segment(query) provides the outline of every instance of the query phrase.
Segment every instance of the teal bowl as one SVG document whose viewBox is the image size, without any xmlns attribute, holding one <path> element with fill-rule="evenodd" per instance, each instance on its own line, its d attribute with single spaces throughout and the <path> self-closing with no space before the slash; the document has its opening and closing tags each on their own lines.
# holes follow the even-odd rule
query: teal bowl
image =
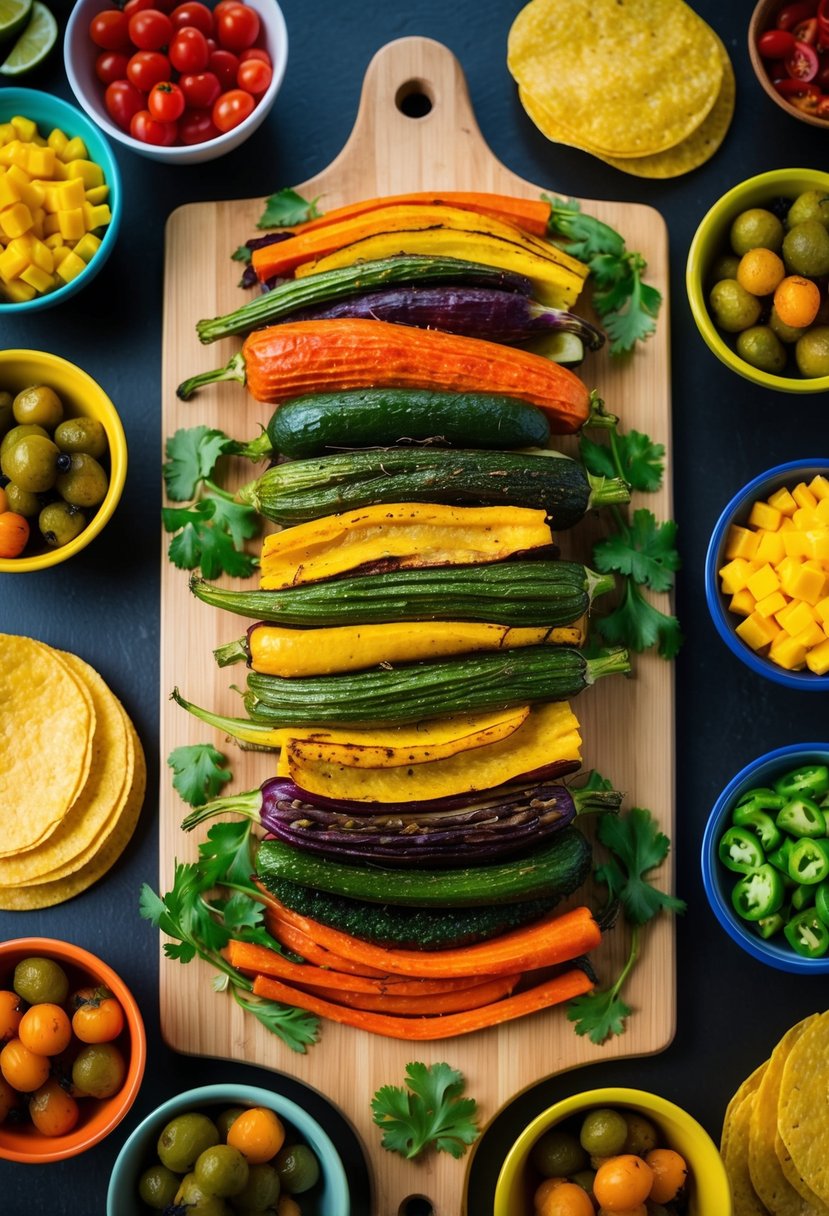
<svg viewBox="0 0 829 1216">
<path fill-rule="evenodd" d="M 349 1188 L 342 1162 L 330 1138 L 320 1125 L 301 1107 L 276 1091 L 244 1085 L 216 1084 L 186 1091 L 168 1100 L 143 1120 L 128 1138 L 118 1155 L 111 1175 L 107 1198 L 106 1216 L 144 1216 L 145 1208 L 138 1198 L 138 1181 L 144 1169 L 157 1162 L 156 1143 L 163 1128 L 174 1116 L 195 1111 L 208 1112 L 213 1106 L 216 1115 L 231 1106 L 264 1107 L 274 1111 L 288 1126 L 288 1140 L 292 1131 L 313 1150 L 320 1164 L 320 1180 L 312 1189 L 298 1197 L 304 1216 L 350 1216 Z"/>
<path fill-rule="evenodd" d="M 81 110 L 62 99 L 37 90 L 18 87 L 1 87 L 0 92 L 0 123 L 8 121 L 12 116 L 21 115 L 36 121 L 42 135 L 57 127 L 70 136 L 82 138 L 92 160 L 100 165 L 110 189 L 109 202 L 112 218 L 106 229 L 100 246 L 84 270 L 74 280 L 62 287 L 26 302 L 0 301 L 0 317 L 45 310 L 68 300 L 92 281 L 108 259 L 116 242 L 122 214 L 122 190 L 119 169 L 108 140 Z"/>
</svg>

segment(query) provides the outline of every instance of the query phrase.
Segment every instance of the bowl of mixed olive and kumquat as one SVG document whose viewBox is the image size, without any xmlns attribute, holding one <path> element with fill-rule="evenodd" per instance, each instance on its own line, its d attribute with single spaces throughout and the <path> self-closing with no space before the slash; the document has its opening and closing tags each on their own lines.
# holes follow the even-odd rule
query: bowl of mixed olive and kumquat
<svg viewBox="0 0 829 1216">
<path fill-rule="evenodd" d="M 349 1190 L 343 1164 L 330 1138 L 318 1122 L 300 1106 L 274 1090 L 234 1084 L 219 1084 L 186 1091 L 162 1104 L 139 1125 L 124 1144 L 112 1171 L 107 1200 L 107 1216 L 143 1216 L 154 1211 L 190 1210 L 209 1216 L 234 1216 L 238 1213 L 268 1212 L 278 1216 L 350 1216 Z"/>
<path fill-rule="evenodd" d="M 507 1154 L 496 1184 L 493 1216 L 596 1216 L 693 1216 L 732 1216 L 732 1203 L 728 1180 L 720 1155 L 709 1136 L 690 1114 L 660 1096 L 636 1089 L 604 1088 L 572 1095 L 542 1112 L 526 1127 Z"/>
<path fill-rule="evenodd" d="M 807 459 L 785 463 L 759 474 L 739 490 L 723 510 L 712 533 L 707 552 L 705 570 L 706 601 L 716 629 L 731 651 L 755 673 L 790 688 L 811 691 L 829 691 L 829 455 L 825 460 Z"/>
<path fill-rule="evenodd" d="M 829 0 L 760 0 L 753 11 L 748 30 L 748 45 L 751 64 L 764 91 L 785 112 L 807 124 L 826 127 L 829 122 Z"/>
<path fill-rule="evenodd" d="M 12 349 L 0 351 L 0 573 L 16 573 L 48 568 L 66 560 L 88 545 L 110 520 L 120 500 L 127 469 L 127 445 L 119 415 L 106 393 L 86 372 L 66 360 L 46 352 Z"/>
<path fill-rule="evenodd" d="M 757 385 L 785 392 L 815 394 L 829 390 L 829 173 L 806 169 L 779 169 L 760 174 L 733 187 L 712 206 L 700 223 L 691 244 L 686 265 L 686 285 L 692 313 L 703 340 L 722 363 Z"/>
<path fill-rule="evenodd" d="M 105 136 L 80 110 L 60 98 L 30 88 L 0 88 L 0 315 L 45 309 L 67 300 L 96 276 L 113 250 L 120 224 L 122 205 L 119 169 Z"/>
<path fill-rule="evenodd" d="M 717 920 L 735 942 L 752 957 L 782 971 L 823 976 L 829 972 L 829 743 L 805 743 L 782 747 L 761 755 L 738 772 L 722 791 L 711 812 L 702 842 L 702 869 L 705 891 Z"/>
<path fill-rule="evenodd" d="M 146 1058 L 146 1038 L 139 1006 L 122 979 L 102 960 L 74 944 L 46 938 L 23 938 L 0 943 L 0 1159 L 39 1164 L 67 1159 L 88 1149 L 108 1135 L 127 1114 L 140 1089 Z"/>
</svg>

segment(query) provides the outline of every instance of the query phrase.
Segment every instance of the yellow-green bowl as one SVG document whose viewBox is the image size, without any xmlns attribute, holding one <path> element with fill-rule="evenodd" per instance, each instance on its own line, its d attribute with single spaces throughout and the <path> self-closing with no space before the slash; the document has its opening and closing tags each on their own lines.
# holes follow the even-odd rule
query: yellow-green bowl
<svg viewBox="0 0 829 1216">
<path fill-rule="evenodd" d="M 106 432 L 109 452 L 109 484 L 105 498 L 85 528 L 77 537 L 61 548 L 38 551 L 16 558 L 0 558 L 0 573 L 19 573 L 49 568 L 67 560 L 87 546 L 102 530 L 113 515 L 122 494 L 127 470 L 127 444 L 121 420 L 112 402 L 97 382 L 83 370 L 65 359 L 47 352 L 21 349 L 0 350 L 0 389 L 14 394 L 30 386 L 43 384 L 52 388 L 62 400 L 67 418 L 85 414 L 101 422 Z M 29 543 L 37 546 L 37 520 L 31 519 L 32 539 Z"/>
<path fill-rule="evenodd" d="M 650 1119 L 664 1138 L 664 1146 L 673 1148 L 683 1156 L 689 1168 L 689 1191 L 688 1216 L 732 1216 L 732 1200 L 727 1174 L 716 1146 L 701 1125 L 677 1105 L 657 1095 L 635 1089 L 614 1087 L 597 1089 L 572 1095 L 542 1112 L 524 1129 L 507 1154 L 496 1184 L 493 1216 L 533 1216 L 533 1191 L 540 1180 L 528 1160 L 532 1147 L 542 1134 L 564 1120 L 600 1107 L 629 1109 Z"/>
<path fill-rule="evenodd" d="M 776 375 L 754 367 L 741 358 L 716 327 L 707 307 L 710 268 L 718 256 L 729 251 L 728 234 L 732 221 L 745 209 L 767 206 L 776 197 L 795 197 L 806 190 L 817 189 L 829 192 L 829 172 L 810 169 L 776 169 L 755 176 L 733 187 L 712 206 L 699 224 L 690 247 L 686 267 L 686 288 L 693 317 L 704 341 L 719 360 L 733 371 L 758 385 L 779 391 L 800 394 L 814 394 L 829 391 L 829 376 L 810 378 Z"/>
</svg>

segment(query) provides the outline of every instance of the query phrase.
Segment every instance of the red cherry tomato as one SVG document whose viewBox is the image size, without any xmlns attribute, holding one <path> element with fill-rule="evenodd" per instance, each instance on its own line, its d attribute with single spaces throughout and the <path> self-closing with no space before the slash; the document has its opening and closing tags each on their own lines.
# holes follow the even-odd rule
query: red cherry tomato
<svg viewBox="0 0 829 1216">
<path fill-rule="evenodd" d="M 187 27 L 197 28 L 206 36 L 213 33 L 213 15 L 206 5 L 195 0 L 180 4 L 174 9 L 171 15 L 172 24 L 177 29 Z"/>
<path fill-rule="evenodd" d="M 195 109 L 204 109 L 212 106 L 219 96 L 222 90 L 220 83 L 216 75 L 210 71 L 205 73 L 181 75 L 178 83 L 188 107 Z"/>
<path fill-rule="evenodd" d="M 107 111 L 117 125 L 125 130 L 129 130 L 131 120 L 136 113 L 143 109 L 145 102 L 143 93 L 127 80 L 122 79 L 109 84 L 105 92 L 105 103 Z"/>
<path fill-rule="evenodd" d="M 180 73 L 197 73 L 202 72 L 208 67 L 209 53 L 205 36 L 201 31 L 194 27 L 185 27 L 176 32 L 168 51 L 171 63 Z"/>
<path fill-rule="evenodd" d="M 235 86 L 239 63 L 238 57 L 228 50 L 216 50 L 209 56 L 209 69 L 218 79 L 223 90 L 231 89 Z"/>
<path fill-rule="evenodd" d="M 140 50 L 157 51 L 167 46 L 172 35 L 173 28 L 169 16 L 156 9 L 147 9 L 133 15 L 129 20 L 129 33 L 133 44 Z"/>
<path fill-rule="evenodd" d="M 212 114 L 213 122 L 220 132 L 225 133 L 235 128 L 248 117 L 255 107 L 255 101 L 251 94 L 241 89 L 234 89 L 222 94 L 213 106 Z"/>
<path fill-rule="evenodd" d="M 816 3 L 803 0 L 801 2 L 788 5 L 782 8 L 777 15 L 775 24 L 778 29 L 790 30 L 800 22 L 809 18 L 815 13 Z"/>
<path fill-rule="evenodd" d="M 158 7 L 156 0 L 128 0 L 124 7 L 123 12 L 128 19 L 139 12 Z"/>
<path fill-rule="evenodd" d="M 239 57 L 240 64 L 253 60 L 258 60 L 270 66 L 272 65 L 271 57 L 266 50 L 258 48 L 251 48 L 242 52 Z"/>
<path fill-rule="evenodd" d="M 787 71 L 792 78 L 801 81 L 809 82 L 817 75 L 819 64 L 818 56 L 813 47 L 803 42 L 796 41 L 794 49 L 786 58 L 785 62 Z"/>
<path fill-rule="evenodd" d="M 818 22 L 815 16 L 797 24 L 791 31 L 795 39 L 813 46 L 817 43 L 819 28 Z"/>
<path fill-rule="evenodd" d="M 156 84 L 169 79 L 170 75 L 170 63 L 166 55 L 153 51 L 139 51 L 130 58 L 127 67 L 127 78 L 136 87 L 146 94 Z"/>
<path fill-rule="evenodd" d="M 213 54 L 218 48 L 218 44 L 213 37 L 207 37 L 206 40 L 208 48 L 209 54 Z"/>
<path fill-rule="evenodd" d="M 120 51 L 104 51 L 96 57 L 95 70 L 98 79 L 105 84 L 109 84 L 117 80 L 125 79 L 128 60 L 127 55 Z"/>
<path fill-rule="evenodd" d="M 814 84 L 795 79 L 790 77 L 777 83 L 775 87 L 780 94 L 788 99 L 799 97 L 805 97 L 809 96 L 814 97 L 816 101 L 821 97 L 820 89 Z"/>
<path fill-rule="evenodd" d="M 270 85 L 273 75 L 272 68 L 268 65 L 259 60 L 249 60 L 240 64 L 237 75 L 237 85 L 255 97 L 259 97 L 265 93 Z"/>
<path fill-rule="evenodd" d="M 89 36 L 95 45 L 105 50 L 127 50 L 130 45 L 129 28 L 129 20 L 126 14 L 117 9 L 107 9 L 97 14 L 92 20 L 89 27 Z"/>
<path fill-rule="evenodd" d="M 216 31 L 220 45 L 224 48 L 237 52 L 252 47 L 260 33 L 260 20 L 257 12 L 248 5 L 242 3 L 230 6 L 214 17 Z"/>
<path fill-rule="evenodd" d="M 183 114 L 185 107 L 185 96 L 178 84 L 167 81 L 155 85 L 148 96 L 147 107 L 152 117 L 160 122 L 173 123 Z"/>
<path fill-rule="evenodd" d="M 130 125 L 130 136 L 142 142 L 158 146 L 170 146 L 176 142 L 177 134 L 177 123 L 159 121 L 152 116 L 148 110 L 142 109 L 133 116 Z"/>
<path fill-rule="evenodd" d="M 220 133 L 214 124 L 210 110 L 195 109 L 186 111 L 179 123 L 179 136 L 182 142 L 187 145 L 197 144 L 216 138 Z"/>
<path fill-rule="evenodd" d="M 768 30 L 758 38 L 757 48 L 760 55 L 765 59 L 783 59 L 794 49 L 795 39 L 791 32 L 780 30 Z"/>
<path fill-rule="evenodd" d="M 213 15 L 214 23 L 221 14 L 230 8 L 235 7 L 240 3 L 240 0 L 220 0 L 220 2 L 213 7 Z"/>
</svg>

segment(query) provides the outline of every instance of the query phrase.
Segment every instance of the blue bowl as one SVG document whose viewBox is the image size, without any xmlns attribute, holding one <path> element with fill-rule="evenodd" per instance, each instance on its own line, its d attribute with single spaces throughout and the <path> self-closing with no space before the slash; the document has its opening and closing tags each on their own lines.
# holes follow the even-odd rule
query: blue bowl
<svg viewBox="0 0 829 1216">
<path fill-rule="evenodd" d="M 766 753 L 744 767 L 727 785 L 717 799 L 707 823 L 701 849 L 702 874 L 705 891 L 712 909 L 721 926 L 738 945 L 754 958 L 778 970 L 804 975 L 823 975 L 829 973 L 829 955 L 820 958 L 810 959 L 797 955 L 784 938 L 765 940 L 734 912 L 729 894 L 739 877 L 723 866 L 718 857 L 718 847 L 721 836 L 729 825 L 731 810 L 742 794 L 752 787 L 768 786 L 788 770 L 812 763 L 829 764 L 829 743 L 805 743 L 781 747 Z"/>
<path fill-rule="evenodd" d="M 766 498 L 782 486 L 792 487 L 801 481 L 810 481 L 816 474 L 829 474 L 829 458 L 801 460 L 780 464 L 760 474 L 740 489 L 723 510 L 712 533 L 705 562 L 705 590 L 707 605 L 717 632 L 735 656 L 757 674 L 789 688 L 811 691 L 829 691 L 829 676 L 818 676 L 807 669 L 802 671 L 788 671 L 752 650 L 734 631 L 741 618 L 728 610 L 728 598 L 720 590 L 718 571 L 727 562 L 724 553 L 729 528 L 733 524 L 744 525 L 755 500 Z"/>
<path fill-rule="evenodd" d="M 342 1161 L 327 1133 L 305 1110 L 276 1091 L 243 1085 L 216 1084 L 186 1091 L 168 1100 L 142 1121 L 129 1137 L 119 1153 L 112 1171 L 107 1197 L 107 1216 L 143 1216 L 145 1209 L 138 1196 L 138 1181 L 144 1169 L 157 1162 L 156 1143 L 165 1125 L 177 1115 L 214 1107 L 216 1115 L 231 1106 L 265 1107 L 275 1112 L 293 1131 L 315 1152 L 320 1165 L 320 1182 L 310 1191 L 300 1196 L 303 1216 L 350 1216 L 349 1189 Z"/>
<path fill-rule="evenodd" d="M 85 269 L 74 280 L 62 287 L 26 302 L 0 301 L 0 315 L 33 312 L 50 308 L 67 300 L 91 282 L 106 262 L 114 247 L 121 221 L 122 207 L 122 191 L 119 169 L 108 141 L 98 128 L 78 108 L 59 98 L 40 91 L 19 87 L 2 87 L 0 91 L 0 122 L 5 122 L 15 115 L 22 115 L 36 122 L 42 135 L 58 127 L 71 137 L 79 136 L 83 139 L 92 160 L 100 165 L 110 189 L 108 200 L 112 215 L 99 247 Z"/>
</svg>

